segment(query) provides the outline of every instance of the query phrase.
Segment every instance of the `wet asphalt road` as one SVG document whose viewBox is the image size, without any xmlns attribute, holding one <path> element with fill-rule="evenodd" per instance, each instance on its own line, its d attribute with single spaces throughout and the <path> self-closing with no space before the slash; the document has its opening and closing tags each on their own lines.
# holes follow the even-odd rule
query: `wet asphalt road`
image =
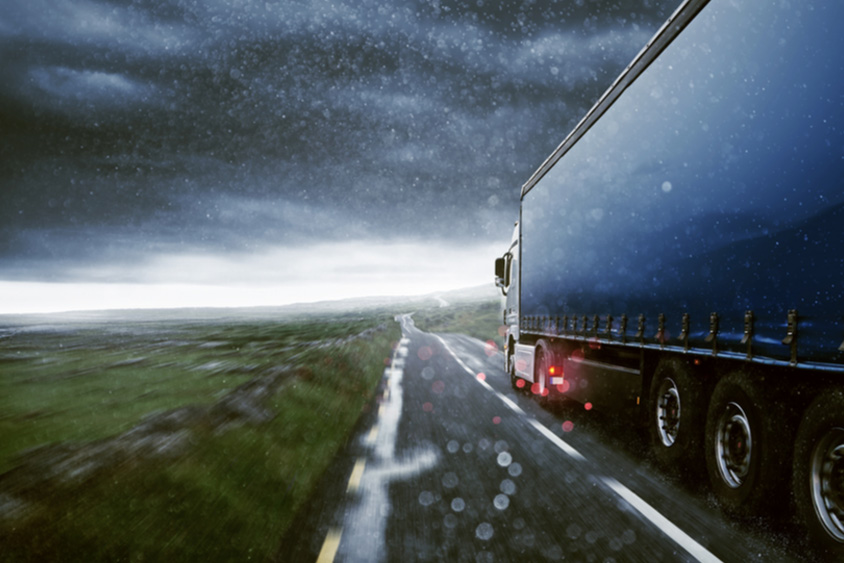
<svg viewBox="0 0 844 563">
<path fill-rule="evenodd" d="M 360 422 L 355 436 L 324 480 L 317 494 L 283 541 L 278 561 L 593 561 L 597 562 L 718 561 L 795 561 L 796 542 L 774 522 L 737 523 L 722 515 L 695 478 L 675 479 L 650 464 L 645 440 L 625 416 L 587 411 L 580 405 L 542 407 L 528 395 L 514 392 L 503 369 L 503 357 L 492 347 L 463 335 L 432 335 L 417 330 L 409 316 L 402 316 L 403 339 L 396 350 L 373 409 Z"/>
</svg>

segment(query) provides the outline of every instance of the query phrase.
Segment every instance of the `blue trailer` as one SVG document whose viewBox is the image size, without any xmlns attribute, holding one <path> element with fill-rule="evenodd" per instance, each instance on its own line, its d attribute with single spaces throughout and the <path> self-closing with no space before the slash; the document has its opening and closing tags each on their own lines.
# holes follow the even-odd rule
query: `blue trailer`
<svg viewBox="0 0 844 563">
<path fill-rule="evenodd" d="M 496 263 L 496 282 L 505 294 L 506 366 L 516 389 L 529 389 L 547 401 L 561 395 L 599 407 L 636 409 L 651 435 L 655 458 L 673 472 L 705 463 L 713 491 L 726 510 L 740 514 L 795 507 L 819 554 L 844 558 L 844 86 L 844 3 L 808 0 L 800 3 L 743 2 L 691 0 L 684 2 L 568 136 L 522 187 L 519 217 L 510 248 Z"/>
</svg>

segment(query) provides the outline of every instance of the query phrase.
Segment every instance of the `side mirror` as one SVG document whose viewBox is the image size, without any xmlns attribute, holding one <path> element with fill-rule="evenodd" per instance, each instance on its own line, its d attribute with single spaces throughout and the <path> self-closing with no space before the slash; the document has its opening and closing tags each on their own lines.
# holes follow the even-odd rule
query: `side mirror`
<svg viewBox="0 0 844 563">
<path fill-rule="evenodd" d="M 495 260 L 495 285 L 502 290 L 502 293 L 506 295 L 506 290 L 510 284 L 509 275 L 511 255 L 508 253 L 502 257 Z"/>
<path fill-rule="evenodd" d="M 500 287 L 504 287 L 504 280 L 506 272 L 506 259 L 503 257 L 495 259 L 495 274 L 496 286 Z"/>
</svg>

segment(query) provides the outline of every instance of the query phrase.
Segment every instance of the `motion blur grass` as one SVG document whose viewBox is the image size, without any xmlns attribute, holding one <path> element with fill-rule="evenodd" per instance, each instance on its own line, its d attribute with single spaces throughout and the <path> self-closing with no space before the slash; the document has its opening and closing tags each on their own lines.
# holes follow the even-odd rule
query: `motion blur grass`
<svg viewBox="0 0 844 563">
<path fill-rule="evenodd" d="M 484 341 L 492 340 L 498 344 L 502 339 L 499 329 L 502 325 L 502 314 L 500 300 L 455 303 L 448 307 L 418 310 L 413 316 L 414 324 L 420 329 L 427 332 L 441 332 L 462 333 Z"/>
<path fill-rule="evenodd" d="M 272 557 L 287 526 L 350 432 L 380 380 L 385 363 L 401 333 L 389 314 L 373 314 L 282 322 L 249 321 L 162 322 L 3 327 L 0 358 L 0 473 L 15 466 L 17 451 L 46 443 L 98 440 L 131 427 L 151 411 L 187 405 L 210 404 L 237 385 L 257 377 L 266 369 L 289 364 L 294 374 L 264 405 L 276 414 L 269 422 L 215 428 L 191 427 L 190 449 L 167 461 L 136 459 L 116 466 L 77 487 L 49 487 L 43 499 L 12 499 L 14 491 L 0 491 L 0 561 L 232 561 L 263 560 Z M 362 338 L 348 338 L 380 325 L 387 327 Z M 17 509 L 3 514 L 3 503 Z"/>
</svg>

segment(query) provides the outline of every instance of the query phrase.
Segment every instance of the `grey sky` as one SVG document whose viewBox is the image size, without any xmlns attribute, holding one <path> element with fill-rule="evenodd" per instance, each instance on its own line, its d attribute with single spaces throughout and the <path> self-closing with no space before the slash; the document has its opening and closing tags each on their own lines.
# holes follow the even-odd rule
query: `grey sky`
<svg viewBox="0 0 844 563">
<path fill-rule="evenodd" d="M 476 245 L 506 241 L 517 210 L 518 189 L 675 8 L 677 1 L 434 1 L 112 0 L 4 0 L 0 25 L 0 281 L 90 281 L 92 267 L 111 273 L 99 281 L 138 282 L 139 265 L 162 255 L 252 256 L 267 249 L 339 242 L 427 241 L 440 245 Z"/>
</svg>

